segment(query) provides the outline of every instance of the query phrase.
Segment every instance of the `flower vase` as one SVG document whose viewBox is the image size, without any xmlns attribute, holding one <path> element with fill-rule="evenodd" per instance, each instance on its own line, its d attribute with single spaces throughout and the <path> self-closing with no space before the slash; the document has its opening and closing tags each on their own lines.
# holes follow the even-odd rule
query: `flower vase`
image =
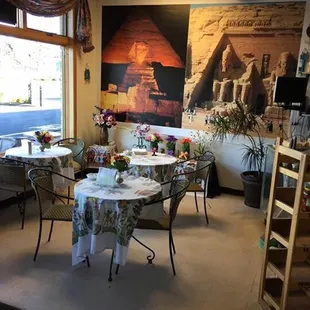
<svg viewBox="0 0 310 310">
<path fill-rule="evenodd" d="M 176 144 L 172 142 L 168 142 L 167 145 L 166 154 L 171 156 L 175 156 L 175 150 Z"/>
<path fill-rule="evenodd" d="M 40 145 L 39 149 L 40 149 L 41 152 L 45 152 L 44 151 L 46 147 L 44 145 Z"/>
<path fill-rule="evenodd" d="M 100 130 L 99 145 L 103 145 L 102 146 L 108 145 L 109 135 L 108 130 L 109 129 L 105 127 L 101 127 Z"/>
<path fill-rule="evenodd" d="M 150 144 L 151 151 L 159 152 L 158 151 L 158 142 L 155 142 L 151 141 Z"/>
<path fill-rule="evenodd" d="M 190 143 L 186 143 L 182 144 L 182 152 L 184 153 L 188 153 L 189 156 L 190 152 Z"/>
<path fill-rule="evenodd" d="M 141 149 L 145 148 L 145 144 L 144 146 L 143 141 L 144 138 L 142 137 L 138 137 L 138 142 L 137 146 L 140 150 Z"/>
</svg>

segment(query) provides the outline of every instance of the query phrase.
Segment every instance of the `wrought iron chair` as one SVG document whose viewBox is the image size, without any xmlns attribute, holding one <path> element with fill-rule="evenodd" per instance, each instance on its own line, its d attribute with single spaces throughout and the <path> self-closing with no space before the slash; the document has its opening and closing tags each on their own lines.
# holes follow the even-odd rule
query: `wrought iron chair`
<svg viewBox="0 0 310 310">
<path fill-rule="evenodd" d="M 197 157 L 196 167 L 185 167 L 182 173 L 175 174 L 173 178 L 176 179 L 185 178 L 189 180 L 190 182 L 187 192 L 194 192 L 196 211 L 199 212 L 198 204 L 197 193 L 203 193 L 204 204 L 204 208 L 205 218 L 208 225 L 209 221 L 207 213 L 207 194 L 208 182 L 211 169 L 215 159 L 214 155 L 210 152 L 207 154 Z"/>
<path fill-rule="evenodd" d="M 82 140 L 78 138 L 68 138 L 57 141 L 52 145 L 56 146 L 65 147 L 70 149 L 72 151 L 73 157 L 73 166 L 75 175 L 79 173 L 83 173 L 84 171 L 85 164 L 84 160 L 85 146 L 85 142 Z"/>
<path fill-rule="evenodd" d="M 20 213 L 22 217 L 21 229 L 25 228 L 24 227 L 26 209 L 27 193 L 28 191 L 32 191 L 31 183 L 27 177 L 27 169 L 36 167 L 36 165 L 26 162 L 18 160 L 7 158 L 2 157 L 0 160 L 0 189 L 5 191 L 12 192 L 16 194 L 18 206 Z M 52 166 L 46 166 L 43 168 L 52 169 Z"/>
<path fill-rule="evenodd" d="M 158 203 L 162 203 L 170 199 L 169 208 L 169 212 L 165 214 L 162 218 L 157 220 L 147 219 L 138 219 L 135 229 L 154 230 L 160 230 L 169 232 L 169 249 L 172 268 L 174 276 L 176 274 L 173 257 L 173 253 L 176 254 L 175 248 L 172 231 L 172 225 L 176 217 L 179 205 L 184 196 L 189 185 L 189 181 L 185 179 L 174 180 L 162 183 L 162 185 L 166 185 L 170 187 L 169 195 L 159 200 L 150 202 L 144 206 L 155 204 Z M 150 248 L 143 243 L 134 236 L 131 237 L 147 249 L 153 253 L 147 257 L 150 264 L 152 261 L 155 257 L 155 252 Z M 119 265 L 117 264 L 116 273 L 117 274 L 119 269 Z"/>
<path fill-rule="evenodd" d="M 57 175 L 71 182 L 76 182 L 76 180 L 70 178 L 62 175 L 56 172 L 51 171 L 46 169 L 34 168 L 29 171 L 28 175 L 37 197 L 39 208 L 39 213 L 40 219 L 38 240 L 34 256 L 33 261 L 37 261 L 36 260 L 40 245 L 42 232 L 42 227 L 43 221 L 51 221 L 51 224 L 48 238 L 48 242 L 50 242 L 52 235 L 54 221 L 59 221 L 68 222 L 72 221 L 73 204 L 66 204 L 63 200 L 74 200 L 74 198 L 64 195 L 57 193 L 54 189 L 53 176 Z M 46 202 L 49 202 L 49 206 L 47 208 L 43 208 Z M 89 260 L 86 256 L 87 265 L 89 266 Z"/>
</svg>

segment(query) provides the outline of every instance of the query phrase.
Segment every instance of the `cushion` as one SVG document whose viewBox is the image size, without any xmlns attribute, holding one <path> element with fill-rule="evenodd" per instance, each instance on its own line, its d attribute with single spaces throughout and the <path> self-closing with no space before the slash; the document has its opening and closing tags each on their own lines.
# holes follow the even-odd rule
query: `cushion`
<svg viewBox="0 0 310 310">
<path fill-rule="evenodd" d="M 77 172 L 81 171 L 81 166 L 78 162 L 74 161 L 73 161 L 72 165 L 73 163 L 74 172 Z"/>
<path fill-rule="evenodd" d="M 73 205 L 60 204 L 58 205 L 55 204 L 48 208 L 44 214 L 43 214 L 42 218 L 47 220 L 66 221 L 72 221 L 72 219 Z"/>
<path fill-rule="evenodd" d="M 193 182 L 191 182 L 187 190 L 187 192 L 203 192 L 204 190 L 201 186 L 200 184 Z"/>
</svg>

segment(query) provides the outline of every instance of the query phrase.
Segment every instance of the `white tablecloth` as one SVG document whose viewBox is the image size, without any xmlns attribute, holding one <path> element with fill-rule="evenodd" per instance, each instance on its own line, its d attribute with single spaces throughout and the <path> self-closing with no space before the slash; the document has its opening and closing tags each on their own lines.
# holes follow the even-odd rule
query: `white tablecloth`
<svg viewBox="0 0 310 310">
<path fill-rule="evenodd" d="M 74 179 L 74 169 L 72 164 L 73 160 L 72 150 L 64 147 L 59 147 L 53 146 L 49 149 L 45 149 L 42 153 L 37 146 L 34 145 L 32 155 L 28 154 L 28 147 L 17 147 L 9 149 L 5 153 L 5 157 L 22 161 L 30 163 L 35 165 L 39 167 L 42 166 L 49 166 L 53 167 L 53 171 L 57 172 L 63 175 Z M 61 177 L 57 176 L 53 176 L 53 181 L 55 186 L 60 189 L 63 189 L 71 183 Z M 31 165 L 26 168 L 29 170 L 33 168 Z"/>
<path fill-rule="evenodd" d="M 152 180 L 141 177 L 128 176 L 124 176 L 124 182 L 119 187 L 111 188 L 104 187 L 91 180 L 87 179 L 82 180 L 75 185 L 75 205 L 73 213 L 72 240 L 72 264 L 74 265 L 84 260 L 86 255 L 98 253 L 106 249 L 115 249 L 114 263 L 124 265 L 126 262 L 129 244 L 130 239 L 144 204 L 161 196 L 161 188 L 160 184 Z"/>
</svg>

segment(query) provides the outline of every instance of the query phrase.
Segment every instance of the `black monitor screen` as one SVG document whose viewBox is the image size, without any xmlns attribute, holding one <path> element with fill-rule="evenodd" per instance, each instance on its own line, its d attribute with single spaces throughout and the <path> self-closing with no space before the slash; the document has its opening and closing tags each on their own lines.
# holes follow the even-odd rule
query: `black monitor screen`
<svg viewBox="0 0 310 310">
<path fill-rule="evenodd" d="M 305 103 L 307 84 L 307 78 L 291 77 L 277 77 L 275 90 L 274 95 L 274 102 L 279 103 L 285 103 L 289 104 L 294 103 Z"/>
</svg>

